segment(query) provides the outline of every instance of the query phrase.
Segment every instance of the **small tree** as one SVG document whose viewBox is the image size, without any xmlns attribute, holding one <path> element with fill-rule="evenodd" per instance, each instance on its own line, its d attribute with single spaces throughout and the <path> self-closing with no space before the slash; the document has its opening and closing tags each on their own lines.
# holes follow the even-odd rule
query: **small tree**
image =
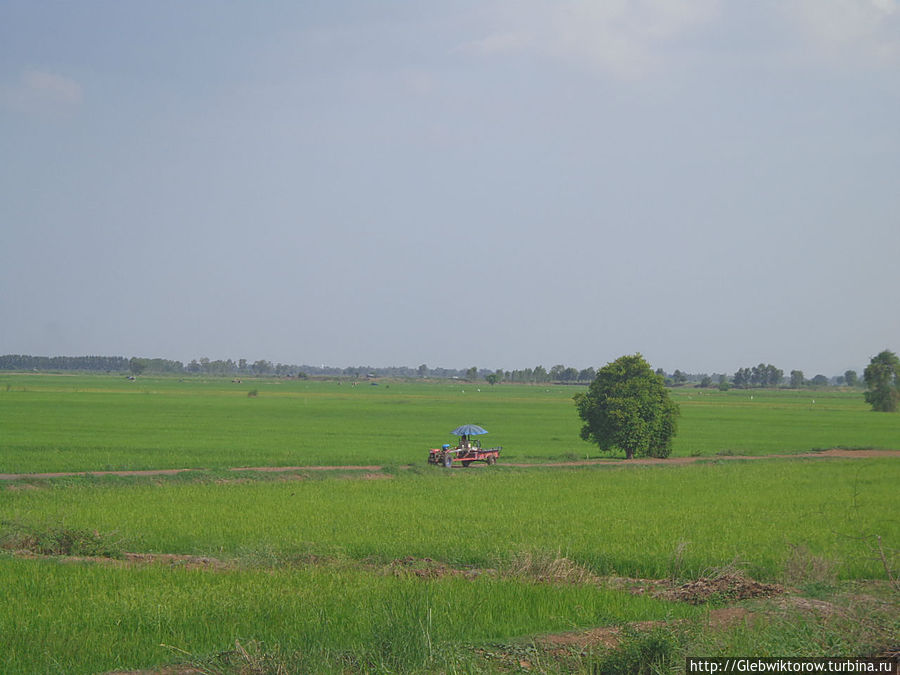
<svg viewBox="0 0 900 675">
<path fill-rule="evenodd" d="M 147 359 L 141 359 L 136 357 L 132 357 L 129 362 L 129 368 L 131 373 L 136 376 L 140 375 L 146 370 L 147 366 Z"/>
<path fill-rule="evenodd" d="M 661 376 L 653 372 L 645 359 L 639 354 L 622 357 L 600 369 L 587 391 L 574 397 L 578 414 L 585 423 L 581 431 L 582 439 L 597 443 L 602 451 L 609 451 L 616 448 L 624 450 L 628 460 L 636 456 L 668 457 L 671 452 L 671 442 L 677 427 L 678 406 L 670 399 Z"/>
<path fill-rule="evenodd" d="M 859 380 L 857 372 L 853 370 L 847 370 L 844 374 L 844 380 L 846 385 L 852 387 L 858 386 Z"/>
<path fill-rule="evenodd" d="M 864 372 L 864 380 L 868 389 L 864 395 L 867 402 L 872 406 L 874 411 L 891 412 L 896 412 L 900 403 L 900 360 L 893 352 L 886 350 L 873 357 Z"/>
</svg>

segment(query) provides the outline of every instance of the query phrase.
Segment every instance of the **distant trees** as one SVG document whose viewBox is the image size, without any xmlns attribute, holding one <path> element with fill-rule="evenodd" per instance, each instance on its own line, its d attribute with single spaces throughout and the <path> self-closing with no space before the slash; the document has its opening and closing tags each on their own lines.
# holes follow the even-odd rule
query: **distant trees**
<svg viewBox="0 0 900 675">
<path fill-rule="evenodd" d="M 502 375 L 501 380 L 513 383 L 526 383 L 537 384 L 554 382 L 567 384 L 588 383 L 592 381 L 595 375 L 595 370 L 592 366 L 581 370 L 560 364 L 552 366 L 549 371 L 540 365 L 533 368 L 520 369 L 509 371 L 496 371 Z"/>
<path fill-rule="evenodd" d="M 760 387 L 775 387 L 780 385 L 784 377 L 783 370 L 769 364 L 760 364 L 752 368 L 741 368 L 733 374 L 732 383 L 737 388 Z"/>
<path fill-rule="evenodd" d="M 123 357 L 85 356 L 72 357 L 66 356 L 57 356 L 53 357 L 10 354 L 0 356 L 0 370 L 19 371 L 53 371 L 57 370 L 66 371 L 80 371 L 125 372 L 129 371 L 129 361 Z"/>
<path fill-rule="evenodd" d="M 383 377 L 412 378 L 464 378 L 474 382 L 482 379 L 495 384 L 502 382 L 529 384 L 591 384 L 598 374 L 594 367 L 579 369 L 559 363 L 547 369 L 541 365 L 530 368 L 511 370 L 492 370 L 474 367 L 459 369 L 432 367 L 422 364 L 414 368 L 401 366 L 377 367 L 362 365 L 344 367 L 297 365 L 271 362 L 263 359 L 251 362 L 247 359 L 211 359 L 205 356 L 192 360 L 186 365 L 180 361 L 157 358 L 102 356 L 52 357 L 8 354 L 0 356 L 0 371 L 76 371 L 150 375 L 167 374 L 177 375 L 283 377 L 317 376 L 358 378 L 368 373 Z M 784 378 L 783 372 L 770 364 L 761 364 L 754 367 L 741 368 L 735 373 L 731 382 L 726 374 L 691 373 L 677 369 L 669 376 L 662 367 L 655 370 L 668 386 L 692 385 L 701 389 L 717 385 L 721 391 L 733 386 L 741 388 L 780 386 Z M 830 382 L 854 387 L 862 384 L 856 371 L 848 370 L 843 375 L 832 378 Z M 803 371 L 795 370 L 790 372 L 790 386 L 796 388 L 814 383 L 803 377 Z M 827 378 L 821 376 L 816 383 L 824 385 Z"/>
<path fill-rule="evenodd" d="M 0 360 L 0 370 L 17 371 L 72 371 L 130 373 L 134 374 L 145 373 L 183 373 L 185 369 L 182 362 L 156 358 L 152 359 L 133 357 L 129 359 L 116 356 L 57 356 L 53 357 L 22 355 L 1 355 Z"/>
<path fill-rule="evenodd" d="M 677 429 L 678 406 L 670 398 L 662 377 L 652 371 L 646 360 L 639 354 L 621 357 L 600 369 L 586 392 L 577 394 L 574 398 L 577 411 L 584 423 L 581 432 L 582 439 L 596 443 L 604 452 L 617 448 L 625 451 L 627 460 L 637 456 L 668 457 L 671 452 L 671 441 Z"/>
<path fill-rule="evenodd" d="M 888 412 L 896 412 L 900 406 L 900 360 L 892 351 L 884 350 L 873 358 L 864 371 L 864 380 L 868 389 L 864 395 L 866 400 L 875 411 Z"/>
<path fill-rule="evenodd" d="M 829 385 L 829 378 L 822 374 L 818 374 L 812 378 L 809 383 L 814 386 L 820 387 Z"/>
</svg>

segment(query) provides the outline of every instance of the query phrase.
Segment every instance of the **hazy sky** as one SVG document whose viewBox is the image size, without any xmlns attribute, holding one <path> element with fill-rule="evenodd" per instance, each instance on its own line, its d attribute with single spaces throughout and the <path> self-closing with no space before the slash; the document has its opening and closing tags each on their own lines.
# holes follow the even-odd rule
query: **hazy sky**
<svg viewBox="0 0 900 675">
<path fill-rule="evenodd" d="M 0 353 L 255 359 L 301 364 L 511 368 L 599 365 L 636 350 L 666 371 L 721 372 L 762 363 L 829 375 L 860 368 L 885 347 L 900 352 L 900 3 L 896 0 L 717 0 L 273 2 L 44 2 L 1 0 L 0 25 Z"/>
</svg>

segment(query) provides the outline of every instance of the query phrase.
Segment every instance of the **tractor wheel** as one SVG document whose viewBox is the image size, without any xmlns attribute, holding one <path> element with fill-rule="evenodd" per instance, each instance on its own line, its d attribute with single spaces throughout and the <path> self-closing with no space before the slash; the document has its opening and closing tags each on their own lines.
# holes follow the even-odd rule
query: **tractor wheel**
<svg viewBox="0 0 900 675">
<path fill-rule="evenodd" d="M 452 467 L 452 457 L 449 453 L 444 455 L 443 463 L 444 467 L 448 469 Z"/>
<path fill-rule="evenodd" d="M 472 460 L 468 460 L 470 461 L 462 461 L 462 464 L 464 468 L 466 468 L 470 466 Z"/>
<path fill-rule="evenodd" d="M 490 466 L 495 465 L 496 463 L 496 457 L 492 455 L 491 455 L 486 458 L 486 463 Z"/>
</svg>

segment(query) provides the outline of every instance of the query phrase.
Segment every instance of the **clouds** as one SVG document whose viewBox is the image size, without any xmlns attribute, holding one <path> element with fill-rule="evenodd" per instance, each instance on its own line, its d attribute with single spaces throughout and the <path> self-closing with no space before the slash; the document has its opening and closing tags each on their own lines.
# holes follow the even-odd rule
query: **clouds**
<svg viewBox="0 0 900 675">
<path fill-rule="evenodd" d="M 719 44 L 720 55 L 746 40 L 749 33 L 760 60 L 793 61 L 798 51 L 806 60 L 833 66 L 834 60 L 851 58 L 851 65 L 866 67 L 895 63 L 900 59 L 900 13 L 897 0 L 787 0 L 749 5 L 724 3 L 719 0 L 612 0 L 600 3 L 587 0 L 532 0 L 512 3 L 502 0 L 494 5 L 483 34 L 461 46 L 460 51 L 491 59 L 506 55 L 527 54 L 615 79 L 631 81 L 693 65 L 691 58 L 713 58 L 716 53 L 697 49 L 698 43 Z"/>
<path fill-rule="evenodd" d="M 7 107 L 26 113 L 55 113 L 74 109 L 83 103 L 83 91 L 81 85 L 72 79 L 44 69 L 28 68 L 22 72 L 19 82 L 15 85 L 0 89 L 0 101 Z"/>
<path fill-rule="evenodd" d="M 832 58 L 854 57 L 868 64 L 882 65 L 896 62 L 900 57 L 900 13 L 896 0 L 832 0 L 826 3 L 819 0 L 792 0 L 783 6 L 783 11 L 799 32 L 799 36 L 821 56 Z"/>
<path fill-rule="evenodd" d="M 698 2 L 666 2 L 658 0 L 644 0 L 640 2 L 623 2 L 607 3 L 581 2 L 561 6 L 553 5 L 546 25 L 549 31 L 543 39 L 547 52 L 560 59 L 572 63 L 583 64 L 619 77 L 636 77 L 661 67 L 664 55 L 673 42 L 685 34 L 707 24 L 716 16 L 718 3 L 714 0 L 702 0 Z"/>
<path fill-rule="evenodd" d="M 618 78 L 633 79 L 659 67 L 667 46 L 693 30 L 706 25 L 719 14 L 719 0 L 618 0 L 600 3 L 584 0 L 553 2 L 549 0 L 533 0 L 529 2 L 502 3 L 497 6 L 498 25 L 494 31 L 465 45 L 464 49 L 474 53 L 489 55 L 527 51 L 574 66 L 585 68 Z"/>
</svg>

